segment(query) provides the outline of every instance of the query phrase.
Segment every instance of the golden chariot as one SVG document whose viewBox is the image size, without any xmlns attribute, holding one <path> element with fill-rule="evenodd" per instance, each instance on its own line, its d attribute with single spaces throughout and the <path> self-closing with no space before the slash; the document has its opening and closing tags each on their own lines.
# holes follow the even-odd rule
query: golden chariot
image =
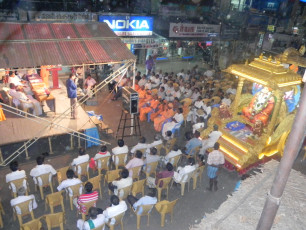
<svg viewBox="0 0 306 230">
<path fill-rule="evenodd" d="M 252 62 L 243 64 L 234 64 L 224 70 L 230 78 L 235 78 L 238 80 L 236 94 L 232 103 L 227 109 L 230 116 L 226 117 L 222 116 L 220 108 L 214 108 L 211 117 L 208 122 L 208 128 L 201 133 L 202 138 L 206 136 L 213 130 L 214 123 L 218 125 L 220 130 L 223 134 L 218 141 L 220 144 L 220 150 L 224 153 L 227 163 L 237 170 L 243 172 L 272 156 L 278 154 L 282 157 L 285 143 L 292 126 L 295 116 L 301 89 L 302 77 L 298 74 L 283 65 L 284 59 L 278 57 L 273 60 L 271 56 L 268 58 L 260 54 L 259 58 L 255 58 Z M 250 85 L 256 85 L 262 88 L 268 88 L 273 97 L 273 108 L 269 115 L 264 114 L 268 119 L 264 125 L 262 121 L 258 122 L 254 121 L 254 113 L 248 117 L 246 107 L 250 106 L 256 94 L 251 94 Z M 294 101 L 294 108 L 289 109 L 286 99 L 287 92 L 291 92 L 290 104 Z M 241 131 L 233 131 L 233 127 L 240 126 L 244 127 Z M 261 124 L 261 132 L 254 134 L 257 129 L 257 123 Z M 256 105 L 253 102 L 252 107 L 255 112 Z M 259 103 L 260 106 L 266 106 Z M 292 98 L 295 97 L 295 102 Z"/>
</svg>

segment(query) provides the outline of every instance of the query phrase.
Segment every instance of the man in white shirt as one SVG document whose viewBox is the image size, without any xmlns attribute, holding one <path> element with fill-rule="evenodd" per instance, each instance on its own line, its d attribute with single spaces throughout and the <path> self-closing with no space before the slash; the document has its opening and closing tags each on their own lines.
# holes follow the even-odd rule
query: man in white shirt
<svg viewBox="0 0 306 230">
<path fill-rule="evenodd" d="M 138 150 L 147 149 L 149 146 L 150 145 L 146 143 L 146 138 L 142 136 L 141 138 L 140 136 L 139 142 L 131 149 L 131 153 L 133 154 Z"/>
<path fill-rule="evenodd" d="M 34 195 L 30 195 L 26 196 L 26 189 L 23 187 L 22 187 L 18 189 L 17 193 L 18 197 L 15 198 L 10 201 L 11 206 L 14 207 L 15 205 L 15 210 L 17 214 L 21 214 L 21 210 L 18 206 L 18 204 L 22 203 L 29 200 L 32 200 L 29 205 L 29 210 L 32 211 L 32 210 L 37 208 L 37 204 Z"/>
<path fill-rule="evenodd" d="M 205 122 L 204 117 L 198 117 L 197 120 L 198 122 L 192 126 L 193 130 L 193 133 L 196 133 L 194 132 L 200 129 L 205 127 Z"/>
<path fill-rule="evenodd" d="M 86 153 L 84 148 L 80 148 L 79 151 L 79 156 L 76 158 L 74 158 L 71 164 L 71 166 L 75 166 L 73 168 L 76 173 L 77 171 L 77 174 L 81 174 L 82 172 L 82 171 L 81 167 L 77 166 L 80 165 L 82 163 L 88 162 L 90 157 L 89 156 L 88 154 L 84 154 Z M 88 171 L 88 168 L 87 169 Z"/>
<path fill-rule="evenodd" d="M 209 188 L 207 189 L 211 192 L 214 185 L 214 191 L 216 191 L 218 190 L 217 183 L 217 174 L 218 170 L 225 162 L 224 156 L 222 152 L 219 151 L 219 144 L 218 142 L 214 144 L 214 149 L 213 151 L 209 153 L 207 160 L 208 167 L 207 168 L 207 174 L 210 179 L 209 184 Z"/>
<path fill-rule="evenodd" d="M 106 209 L 103 213 L 106 219 L 106 222 L 108 222 L 111 218 L 110 225 L 114 225 L 116 223 L 114 217 L 126 211 L 127 210 L 127 206 L 125 201 L 124 200 L 120 201 L 117 195 L 112 195 L 110 199 L 111 203 L 111 206 L 107 208 Z"/>
<path fill-rule="evenodd" d="M 168 101 L 173 101 L 174 97 L 173 98 L 174 90 L 173 83 L 168 83 L 168 87 L 165 92 L 166 96 L 165 99 Z"/>
<path fill-rule="evenodd" d="M 36 158 L 37 166 L 33 168 L 30 172 L 30 177 L 31 175 L 36 186 L 37 182 L 36 177 L 45 174 L 50 173 L 49 176 L 49 182 L 53 181 L 52 180 L 52 176 L 56 175 L 57 172 L 56 171 L 51 165 L 47 164 L 43 164 L 44 162 L 44 158 L 43 156 L 39 156 Z M 38 178 L 38 183 L 41 187 L 42 183 L 42 182 L 40 178 Z"/>
<path fill-rule="evenodd" d="M 156 75 L 151 77 L 152 88 L 156 88 L 159 87 L 160 83 L 159 75 Z"/>
<path fill-rule="evenodd" d="M 167 164 L 168 162 L 172 164 L 174 163 L 174 157 L 178 156 L 182 154 L 182 152 L 179 148 L 178 145 L 175 144 L 172 149 L 164 158 L 164 163 Z"/>
<path fill-rule="evenodd" d="M 98 82 L 94 81 L 96 80 L 92 78 L 90 74 L 89 73 L 84 83 L 84 90 L 86 94 L 90 97 L 92 97 L 92 90 L 96 84 Z"/>
<path fill-rule="evenodd" d="M 74 172 L 72 169 L 68 169 L 66 173 L 67 179 L 62 181 L 57 188 L 58 191 L 60 191 L 69 187 L 77 184 L 82 184 L 82 182 L 80 179 L 76 178 L 73 177 L 75 177 Z M 72 190 L 68 189 L 69 195 L 69 196 L 73 196 L 73 194 Z M 82 194 L 83 186 L 81 185 L 79 191 L 80 194 Z"/>
<path fill-rule="evenodd" d="M 109 153 L 111 152 L 107 151 L 107 147 L 108 146 L 104 145 L 102 146 L 101 147 L 100 152 L 97 153 L 94 158 L 95 161 L 101 158 L 107 157 L 112 155 Z M 101 163 L 102 162 L 98 161 L 98 169 L 101 169 Z M 109 165 L 109 162 L 107 162 L 107 165 Z"/>
<path fill-rule="evenodd" d="M 105 224 L 106 220 L 104 214 L 99 214 L 97 208 L 95 207 L 90 207 L 88 211 L 88 213 L 89 219 L 85 221 L 83 219 L 79 219 L 77 222 L 77 228 L 80 230 L 90 230 L 94 228 L 96 228 L 104 224 Z M 102 230 L 106 229 L 103 226 Z"/>
<path fill-rule="evenodd" d="M 151 148 L 150 149 L 150 154 L 148 154 L 147 153 L 146 158 L 144 162 L 145 167 L 146 165 L 145 169 L 148 173 L 152 170 L 151 169 L 150 165 L 147 165 L 154 162 L 158 162 L 160 160 L 160 156 L 158 155 L 157 154 L 158 150 L 154 147 L 153 147 Z"/>
<path fill-rule="evenodd" d="M 188 160 L 188 164 L 184 167 L 178 167 L 177 172 L 174 172 L 173 180 L 177 183 L 186 182 L 187 178 L 187 174 L 191 173 L 192 172 L 196 169 L 195 165 L 195 161 L 194 158 L 189 158 Z"/>
<path fill-rule="evenodd" d="M 218 126 L 216 125 L 214 125 L 214 131 L 213 131 L 209 134 L 208 139 L 204 139 L 202 142 L 202 148 L 200 150 L 199 154 L 202 155 L 206 154 L 206 150 L 209 148 L 212 148 L 214 145 L 222 135 L 222 132 L 218 131 Z"/>
<path fill-rule="evenodd" d="M 14 71 L 10 71 L 9 74 L 8 83 L 10 84 L 12 83 L 16 86 L 23 86 L 23 85 L 20 78 L 19 77 L 15 75 Z"/>
<path fill-rule="evenodd" d="M 140 87 L 145 86 L 145 85 L 147 82 L 146 75 L 144 75 L 140 78 L 142 79 L 138 82 L 138 84 Z"/>
<path fill-rule="evenodd" d="M 129 186 L 132 185 L 133 181 L 134 180 L 130 177 L 129 176 L 129 171 L 127 169 L 123 169 L 120 174 L 121 178 L 120 180 L 116 180 L 108 184 L 108 188 L 116 195 L 118 195 L 118 190 Z"/>
<path fill-rule="evenodd" d="M 126 145 L 125 144 L 123 139 L 119 139 L 118 142 L 118 146 L 112 149 L 112 155 L 113 153 L 112 159 L 114 163 L 115 161 L 115 165 L 117 165 L 119 163 L 119 159 L 115 156 L 121 154 L 126 154 L 128 153 L 128 146 Z M 126 156 L 125 159 L 125 163 L 127 159 L 127 154 Z"/>
<path fill-rule="evenodd" d="M 150 148 L 155 147 L 163 143 L 162 139 L 160 134 L 158 133 L 159 134 L 155 134 L 154 139 L 154 141 L 152 143 L 148 144 L 148 147 L 146 151 L 146 155 L 150 153 Z"/>
<path fill-rule="evenodd" d="M 225 104 L 226 106 L 230 106 L 231 104 L 231 99 L 229 98 L 229 94 L 224 95 L 226 96 L 221 100 L 221 103 Z"/>
<path fill-rule="evenodd" d="M 136 212 L 138 206 L 147 205 L 155 205 L 157 202 L 156 193 L 156 189 L 154 188 L 149 190 L 148 195 L 144 196 L 143 197 L 139 199 L 134 196 L 130 195 L 128 195 L 127 200 Z M 137 214 L 140 215 L 141 215 L 143 211 L 142 208 L 143 207 L 140 207 Z"/>
<path fill-rule="evenodd" d="M 157 97 L 161 99 L 164 100 L 166 95 L 165 93 L 165 89 L 162 85 L 159 90 L 157 95 L 159 96 Z"/>
<path fill-rule="evenodd" d="M 24 170 L 18 170 L 19 165 L 17 161 L 12 161 L 10 164 L 10 168 L 12 172 L 7 174 L 6 177 L 6 183 L 8 183 L 15 180 L 19 179 L 24 178 L 23 182 L 23 186 L 26 190 L 27 189 L 26 174 Z M 9 187 L 14 193 L 16 192 L 16 188 L 14 184 L 10 184 Z"/>
<path fill-rule="evenodd" d="M 177 75 L 179 77 L 183 77 L 184 79 L 185 75 L 184 70 L 183 68 Z"/>
<path fill-rule="evenodd" d="M 182 97 L 185 98 L 190 98 L 192 94 L 192 93 L 191 85 L 190 84 L 186 84 L 186 86 L 184 90 L 184 92 L 182 92 Z"/>
<path fill-rule="evenodd" d="M 183 122 L 184 121 L 183 110 L 182 108 L 178 108 L 178 112 L 172 117 L 172 121 L 165 124 L 164 125 L 162 130 L 162 134 L 165 139 L 166 136 L 166 132 L 168 131 L 172 131 L 173 128 L 177 125 Z"/>
</svg>

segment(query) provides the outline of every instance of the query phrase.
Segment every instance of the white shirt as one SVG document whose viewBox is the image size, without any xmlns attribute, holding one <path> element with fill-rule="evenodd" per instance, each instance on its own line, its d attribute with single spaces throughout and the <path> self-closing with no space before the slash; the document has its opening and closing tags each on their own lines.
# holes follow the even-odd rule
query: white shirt
<svg viewBox="0 0 306 230">
<path fill-rule="evenodd" d="M 203 117 L 206 119 L 211 113 L 211 107 L 210 106 L 206 106 L 204 109 L 206 113 L 207 114 Z"/>
<path fill-rule="evenodd" d="M 174 157 L 182 154 L 181 150 L 180 149 L 176 151 L 173 150 L 168 153 L 165 157 L 165 161 L 166 163 L 169 162 L 170 158 L 171 159 L 170 163 L 173 164 L 174 162 Z"/>
<path fill-rule="evenodd" d="M 117 181 L 114 181 L 111 183 L 115 186 L 117 186 L 117 189 L 114 190 L 114 194 L 117 195 L 118 195 L 118 190 L 120 190 L 121 189 L 129 186 L 132 185 L 133 181 L 132 177 L 127 177 L 129 178 L 123 178 Z"/>
<path fill-rule="evenodd" d="M 150 144 L 143 143 L 139 143 L 137 144 L 131 149 L 131 153 L 133 153 L 133 154 L 138 150 L 143 149 L 147 149 L 149 145 Z"/>
<path fill-rule="evenodd" d="M 194 106 L 198 109 L 202 108 L 203 110 L 205 107 L 204 103 L 201 99 L 201 101 L 196 100 L 198 101 L 195 101 Z"/>
<path fill-rule="evenodd" d="M 32 209 L 36 209 L 37 208 L 37 204 L 35 198 L 35 196 L 34 195 L 31 195 L 27 196 L 19 196 L 11 200 L 10 203 L 12 207 L 21 203 L 27 201 L 31 199 L 33 199 L 33 201 L 29 203 L 29 210 L 32 211 Z M 19 207 L 17 205 L 15 209 L 17 214 L 21 214 L 21 211 Z"/>
<path fill-rule="evenodd" d="M 176 113 L 173 117 L 176 121 L 176 123 L 179 123 L 183 121 L 184 119 L 184 117 L 182 113 Z"/>
<path fill-rule="evenodd" d="M 197 123 L 192 126 L 193 128 L 193 133 L 195 133 L 195 131 L 199 129 L 204 127 L 206 125 L 203 123 Z"/>
<path fill-rule="evenodd" d="M 32 176 L 35 184 L 37 184 L 37 181 L 35 177 L 39 176 L 44 174 L 51 173 L 49 177 L 49 181 L 50 183 L 52 179 L 52 175 L 56 175 L 57 172 L 56 171 L 51 165 L 47 164 L 41 164 L 43 165 L 38 165 L 31 170 L 30 172 L 30 176 Z M 42 183 L 41 178 L 38 178 L 39 184 L 41 187 Z"/>
<path fill-rule="evenodd" d="M 96 228 L 102 225 L 106 222 L 105 217 L 103 214 L 99 214 L 96 219 L 92 219 L 92 221 L 95 227 Z M 81 219 L 80 218 L 77 222 L 77 228 L 80 230 L 90 230 L 90 226 L 89 226 L 88 222 Z M 106 229 L 103 226 L 102 230 Z"/>
<path fill-rule="evenodd" d="M 109 224 L 114 225 L 115 223 L 115 219 L 113 218 L 112 217 L 116 216 L 126 211 L 127 210 L 127 206 L 125 201 L 121 200 L 119 204 L 115 206 L 116 205 L 112 205 L 112 206 L 107 208 L 103 213 L 106 219 L 106 223 L 110 218 L 112 218 L 111 221 L 111 223 Z"/>
<path fill-rule="evenodd" d="M 227 105 L 228 106 L 230 106 L 231 103 L 231 99 L 227 98 L 223 98 L 221 102 Z"/>
<path fill-rule="evenodd" d="M 225 161 L 223 153 L 217 150 L 214 150 L 210 153 L 209 154 L 207 160 L 207 164 L 210 165 L 222 165 L 226 162 Z"/>
<path fill-rule="evenodd" d="M 142 78 L 138 83 L 138 84 L 140 87 L 145 85 L 147 81 L 147 80 Z"/>
<path fill-rule="evenodd" d="M 138 206 L 144 205 L 148 205 L 155 204 L 157 203 L 157 199 L 158 198 L 149 196 L 145 196 L 141 198 L 136 202 L 135 202 L 133 206 L 134 210 L 136 210 Z M 139 215 L 142 214 L 142 210 L 143 212 L 142 208 L 140 208 L 138 213 Z"/>
<path fill-rule="evenodd" d="M 78 174 L 82 173 L 81 171 L 81 167 L 78 167 L 77 166 L 77 165 L 82 164 L 80 163 L 88 162 L 90 157 L 88 156 L 90 155 L 87 154 L 79 156 L 76 158 L 74 158 L 71 164 L 71 166 L 75 166 L 74 169 L 75 172 L 76 170 L 76 167 L 79 168 L 78 169 Z"/>
<path fill-rule="evenodd" d="M 194 103 L 198 98 L 200 96 L 201 96 L 199 92 L 196 92 L 192 93 L 192 95 L 190 97 Z"/>
<path fill-rule="evenodd" d="M 192 93 L 192 90 L 191 89 L 187 89 L 186 87 L 184 94 L 185 98 L 187 98 L 191 97 Z"/>
<path fill-rule="evenodd" d="M 110 152 L 108 151 L 104 154 L 97 153 L 94 158 L 95 161 L 99 159 L 104 157 L 111 156 Z M 101 163 L 102 162 L 98 161 L 98 168 L 101 168 Z M 109 166 L 109 161 L 108 164 Z"/>
<path fill-rule="evenodd" d="M 82 185 L 82 181 L 81 180 L 77 178 L 72 178 L 74 179 L 67 179 L 62 181 L 57 188 L 58 191 L 60 191 L 74 185 L 79 184 L 81 183 Z M 69 196 L 73 196 L 72 190 L 68 188 Z M 82 194 L 82 191 L 83 187 L 81 184 L 79 191 L 80 194 Z"/>
<path fill-rule="evenodd" d="M 230 88 L 226 90 L 226 93 L 229 94 L 234 94 L 235 96 L 236 92 L 236 89 Z"/>
<path fill-rule="evenodd" d="M 129 150 L 128 149 L 127 145 L 125 145 L 121 147 L 119 146 L 118 146 L 112 149 L 112 153 L 115 155 L 123 154 L 125 153 L 127 154 Z M 119 159 L 117 158 L 116 157 L 116 161 L 114 160 L 114 156 L 112 156 L 112 160 L 116 162 L 114 163 L 117 165 L 119 163 Z M 127 156 L 126 154 L 125 161 L 126 163 L 127 157 Z"/>
<path fill-rule="evenodd" d="M 9 77 L 8 82 L 9 84 L 12 83 L 16 86 L 23 86 L 22 82 L 21 81 L 18 76 L 15 75 L 14 77 Z"/>
<path fill-rule="evenodd" d="M 183 167 L 178 167 L 178 171 L 174 173 L 173 180 L 174 178 L 175 182 L 181 183 L 182 182 L 186 182 L 187 180 L 187 176 L 184 175 L 188 175 L 187 174 L 192 172 L 196 169 L 195 165 L 186 165 L 186 166 L 182 168 Z"/>
<path fill-rule="evenodd" d="M 218 139 L 222 136 L 222 132 L 218 131 L 213 131 L 209 134 L 209 138 L 208 138 L 206 143 L 209 143 L 211 147 L 212 146 L 218 141 Z"/>
<path fill-rule="evenodd" d="M 25 179 L 26 179 L 26 174 L 24 170 L 17 170 L 17 171 L 9 173 L 6 176 L 6 183 L 8 183 L 14 180 L 21 179 L 21 178 L 25 178 L 24 181 L 23 182 L 23 186 L 26 190 L 27 186 L 27 184 Z M 16 188 L 14 184 L 11 184 L 9 187 L 11 188 L 13 192 L 16 192 Z"/>
<path fill-rule="evenodd" d="M 95 79 L 92 78 L 90 79 L 87 78 L 85 81 L 85 85 L 86 83 L 89 89 L 90 88 L 91 89 L 93 85 L 97 84 L 96 83 Z"/>
<path fill-rule="evenodd" d="M 180 98 L 181 96 L 181 95 L 180 91 L 174 91 L 173 94 L 174 99 L 175 97 Z"/>
</svg>

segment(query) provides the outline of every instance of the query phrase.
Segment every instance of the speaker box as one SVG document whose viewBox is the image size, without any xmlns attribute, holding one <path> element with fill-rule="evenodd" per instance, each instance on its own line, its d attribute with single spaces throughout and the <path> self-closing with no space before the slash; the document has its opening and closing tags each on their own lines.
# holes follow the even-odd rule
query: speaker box
<svg viewBox="0 0 306 230">
<path fill-rule="evenodd" d="M 138 112 L 138 105 L 139 97 L 137 92 L 133 89 L 129 87 L 126 87 L 122 89 L 123 107 L 126 110 L 131 114 L 137 114 Z"/>
</svg>

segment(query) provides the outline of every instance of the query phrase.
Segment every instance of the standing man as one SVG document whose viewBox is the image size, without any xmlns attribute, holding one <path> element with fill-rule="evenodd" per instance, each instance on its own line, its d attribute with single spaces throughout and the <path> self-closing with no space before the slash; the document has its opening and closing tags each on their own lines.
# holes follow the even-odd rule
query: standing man
<svg viewBox="0 0 306 230">
<path fill-rule="evenodd" d="M 216 191 L 218 190 L 217 183 L 217 174 L 218 170 L 225 162 L 224 156 L 222 152 L 219 151 L 219 146 L 220 146 L 218 142 L 217 141 L 214 145 L 214 150 L 210 153 L 209 153 L 207 161 L 208 166 L 207 169 L 207 174 L 209 178 L 209 186 L 208 190 L 211 192 L 214 185 L 214 191 Z"/>
<path fill-rule="evenodd" d="M 154 65 L 154 61 L 151 55 L 149 55 L 149 56 L 145 63 L 146 67 L 146 74 L 147 76 L 151 75 L 151 72 Z"/>
<path fill-rule="evenodd" d="M 71 114 L 71 118 L 73 119 L 77 119 L 77 110 L 76 106 L 77 102 L 77 82 L 75 74 L 71 74 L 70 73 L 69 78 L 66 82 L 66 86 L 67 90 L 68 98 L 70 98 Z"/>
</svg>

